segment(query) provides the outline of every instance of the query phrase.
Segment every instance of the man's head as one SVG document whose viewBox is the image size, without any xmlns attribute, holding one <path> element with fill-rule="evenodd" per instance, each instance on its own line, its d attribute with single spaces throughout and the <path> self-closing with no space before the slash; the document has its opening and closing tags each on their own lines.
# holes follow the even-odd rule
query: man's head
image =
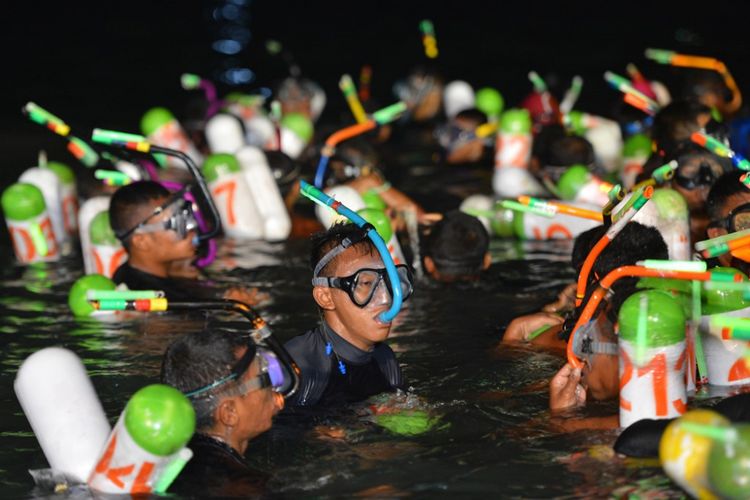
<svg viewBox="0 0 750 500">
<path fill-rule="evenodd" d="M 478 279 L 482 271 L 488 268 L 491 263 L 491 258 L 488 252 L 489 244 L 489 236 L 483 225 L 477 218 L 459 211 L 452 211 L 445 214 L 443 218 L 432 227 L 425 240 L 423 252 L 425 270 L 436 280 L 445 282 L 460 281 L 468 281 Z"/>
<path fill-rule="evenodd" d="M 547 127 L 542 131 L 545 135 L 546 144 L 537 150 L 538 165 L 541 171 L 541 176 L 550 178 L 556 184 L 562 175 L 573 165 L 583 165 L 591 169 L 594 165 L 595 157 L 593 147 L 589 141 L 580 136 L 560 135 L 555 135 L 555 127 Z"/>
<path fill-rule="evenodd" d="M 110 223 L 113 230 L 131 256 L 145 257 L 152 261 L 166 263 L 193 257 L 195 252 L 194 240 L 196 224 L 190 207 L 186 205 L 182 198 L 173 198 L 169 191 L 159 184 L 151 181 L 142 181 L 125 186 L 117 190 L 113 196 L 109 207 Z"/>
<path fill-rule="evenodd" d="M 728 165 L 718 157 L 705 149 L 691 142 L 682 144 L 675 150 L 674 159 L 679 163 L 671 183 L 673 188 L 683 195 L 687 202 L 691 212 L 703 211 L 705 207 L 705 201 L 712 185 L 726 170 Z"/>
<path fill-rule="evenodd" d="M 743 172 L 735 170 L 721 176 L 715 183 L 709 192 L 706 203 L 706 207 L 710 222 L 707 231 L 708 238 L 713 238 L 726 234 L 750 228 L 750 190 L 740 180 Z M 736 267 L 746 273 L 750 268 L 750 254 L 739 250 L 722 255 L 718 258 L 721 265 Z"/>
<path fill-rule="evenodd" d="M 461 110 L 446 124 L 435 131 L 439 143 L 446 153 L 446 161 L 451 164 L 476 162 L 481 159 L 485 149 L 485 139 L 476 136 L 477 127 L 487 122 L 487 118 L 485 114 L 475 108 Z"/>
<path fill-rule="evenodd" d="M 326 322 L 345 339 L 362 350 L 369 350 L 377 343 L 386 339 L 390 331 L 390 323 L 383 323 L 378 319 L 379 315 L 390 308 L 392 301 L 390 281 L 387 277 L 382 259 L 374 245 L 357 225 L 340 223 L 334 225 L 327 231 L 314 235 L 312 241 L 311 264 L 313 271 L 313 296 L 321 311 Z M 399 266 L 402 294 L 405 298 L 411 291 L 411 278 L 405 266 Z"/>
<path fill-rule="evenodd" d="M 269 429 L 272 418 L 283 406 L 283 398 L 269 387 L 262 376 L 262 357 L 257 355 L 255 344 L 247 338 L 235 333 L 211 331 L 190 332 L 179 338 L 168 347 L 162 362 L 161 378 L 163 382 L 176 388 L 188 396 L 196 411 L 196 428 L 201 432 L 221 437 L 229 444 L 246 441 Z"/>
<path fill-rule="evenodd" d="M 654 117 L 651 135 L 656 144 L 657 150 L 665 157 L 671 157 L 680 144 L 689 140 L 692 133 L 698 131 L 707 125 L 711 118 L 710 108 L 694 100 L 677 100 L 662 108 Z"/>
</svg>

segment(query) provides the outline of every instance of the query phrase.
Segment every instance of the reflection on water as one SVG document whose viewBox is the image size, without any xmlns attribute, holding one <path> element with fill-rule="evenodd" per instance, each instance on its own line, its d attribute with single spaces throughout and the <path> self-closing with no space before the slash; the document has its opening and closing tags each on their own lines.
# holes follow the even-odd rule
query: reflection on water
<svg viewBox="0 0 750 500">
<path fill-rule="evenodd" d="M 500 332 L 514 316 L 533 310 L 551 299 L 573 275 L 567 266 L 570 242 L 539 243 L 492 241 L 493 265 L 480 283 L 447 286 L 420 279 L 414 295 L 394 325 L 390 342 L 402 366 L 411 393 L 389 403 L 421 411 L 432 429 L 416 436 L 378 423 L 378 402 L 369 402 L 332 413 L 313 410 L 279 416 L 274 429 L 250 444 L 249 456 L 256 466 L 272 472 L 271 490 L 284 494 L 402 496 L 430 497 L 442 493 L 453 496 L 496 495 L 526 497 L 627 495 L 634 494 L 665 498 L 677 495 L 655 464 L 626 462 L 611 455 L 612 432 L 594 431 L 557 436 L 545 428 L 547 393 L 543 383 L 563 362 L 551 353 L 521 349 L 496 349 Z M 164 346 L 183 332 L 207 326 L 242 330 L 244 321 L 230 315 L 209 315 L 200 311 L 183 314 L 124 315 L 95 319 L 74 319 L 67 310 L 67 290 L 80 273 L 80 265 L 74 260 L 26 269 L 10 266 L 2 272 L 0 339 L 3 354 L 0 375 L 0 404 L 3 408 L 0 478 L 5 485 L 4 496 L 38 496 L 26 469 L 46 467 L 44 458 L 13 393 L 12 383 L 21 360 L 42 347 L 60 345 L 73 350 L 83 359 L 109 417 L 114 420 L 133 391 L 157 380 Z M 278 244 L 225 245 L 220 261 L 207 274 L 219 285 L 238 284 L 260 287 L 272 297 L 260 310 L 282 341 L 303 332 L 318 320 L 310 295 L 306 241 Z M 614 411 L 614 406 L 602 406 L 601 412 Z"/>
</svg>

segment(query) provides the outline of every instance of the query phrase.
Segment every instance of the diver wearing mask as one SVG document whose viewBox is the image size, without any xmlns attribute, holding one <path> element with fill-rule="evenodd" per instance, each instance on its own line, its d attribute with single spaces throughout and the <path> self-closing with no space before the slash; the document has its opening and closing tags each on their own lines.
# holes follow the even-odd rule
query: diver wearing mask
<svg viewBox="0 0 750 500">
<path fill-rule="evenodd" d="M 393 352 L 385 342 L 390 332 L 391 323 L 382 321 L 379 316 L 391 306 L 392 297 L 391 286 L 382 258 L 363 230 L 352 224 L 337 224 L 314 238 L 311 262 L 313 269 L 313 296 L 320 309 L 322 320 L 319 326 L 287 342 L 285 347 L 301 369 L 301 386 L 288 403 L 295 406 L 330 405 L 360 401 L 379 393 L 396 390 L 403 385 L 401 370 Z M 396 266 L 403 299 L 412 293 L 412 277 L 408 267 Z"/>
</svg>

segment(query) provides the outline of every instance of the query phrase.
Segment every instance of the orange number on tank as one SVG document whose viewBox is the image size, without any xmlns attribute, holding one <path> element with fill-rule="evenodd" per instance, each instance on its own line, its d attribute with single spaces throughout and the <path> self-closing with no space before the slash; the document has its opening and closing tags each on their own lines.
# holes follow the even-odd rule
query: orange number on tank
<svg viewBox="0 0 750 500">
<path fill-rule="evenodd" d="M 235 225 L 234 201 L 236 186 L 236 182 L 233 180 L 222 184 L 213 190 L 214 196 L 219 197 L 219 195 L 226 193 L 227 197 L 227 213 L 228 223 L 231 227 Z"/>
</svg>

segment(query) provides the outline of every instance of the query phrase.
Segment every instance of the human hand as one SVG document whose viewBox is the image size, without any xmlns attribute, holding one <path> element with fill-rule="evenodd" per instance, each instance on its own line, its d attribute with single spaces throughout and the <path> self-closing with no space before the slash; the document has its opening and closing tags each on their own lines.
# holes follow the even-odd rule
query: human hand
<svg viewBox="0 0 750 500">
<path fill-rule="evenodd" d="M 544 326 L 553 326 L 560 325 L 564 322 L 564 318 L 554 313 L 548 312 L 540 312 L 518 317 L 511 321 L 504 334 L 502 340 L 503 343 L 523 342 L 529 342 L 528 336 L 536 330 Z"/>
<path fill-rule="evenodd" d="M 256 306 L 270 299 L 268 294 L 261 292 L 256 288 L 249 289 L 242 287 L 231 287 L 223 294 L 223 299 L 234 300 L 245 303 L 250 306 Z"/>
<path fill-rule="evenodd" d="M 577 407 L 584 406 L 586 401 L 586 392 L 583 386 L 579 383 L 581 379 L 581 369 L 566 363 L 550 381 L 550 387 L 549 406 L 552 411 L 564 410 Z"/>
</svg>

